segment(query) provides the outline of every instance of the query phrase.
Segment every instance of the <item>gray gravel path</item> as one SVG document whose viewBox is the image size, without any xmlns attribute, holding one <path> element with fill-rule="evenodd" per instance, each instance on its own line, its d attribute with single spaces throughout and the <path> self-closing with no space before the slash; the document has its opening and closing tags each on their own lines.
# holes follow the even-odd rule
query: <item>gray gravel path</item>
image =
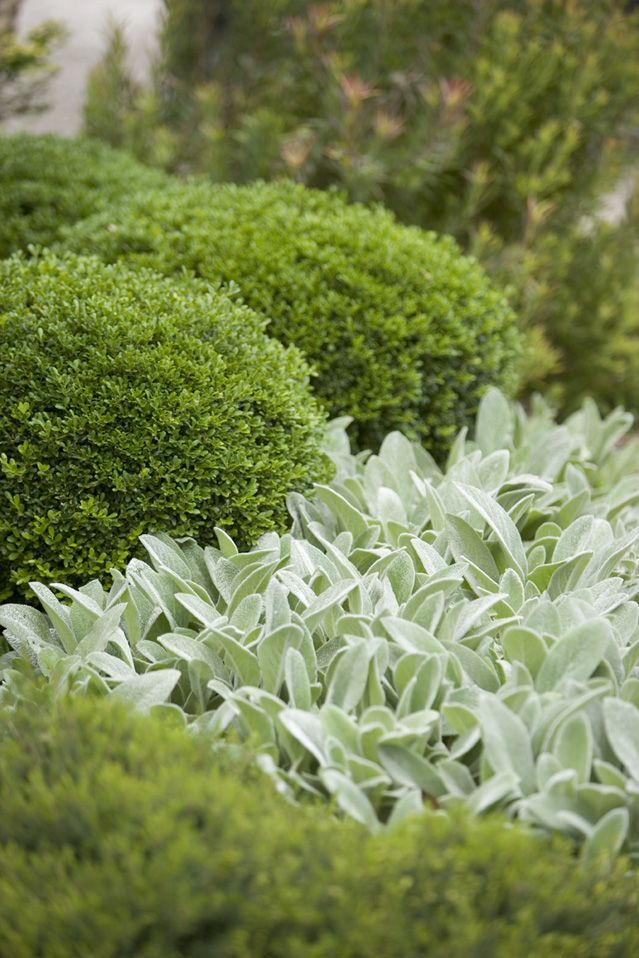
<svg viewBox="0 0 639 958">
<path fill-rule="evenodd" d="M 61 69 L 51 83 L 48 93 L 49 109 L 41 115 L 21 118 L 11 121 L 10 128 L 39 132 L 49 132 L 69 136 L 77 134 L 81 127 L 87 75 L 92 67 L 100 60 L 105 48 L 108 22 L 111 17 L 124 25 L 132 54 L 132 67 L 136 75 L 144 77 L 156 43 L 158 17 L 162 8 L 162 0 L 23 0 L 17 23 L 17 33 L 23 35 L 45 19 L 61 20 L 67 28 L 69 37 L 55 58 Z"/>
</svg>

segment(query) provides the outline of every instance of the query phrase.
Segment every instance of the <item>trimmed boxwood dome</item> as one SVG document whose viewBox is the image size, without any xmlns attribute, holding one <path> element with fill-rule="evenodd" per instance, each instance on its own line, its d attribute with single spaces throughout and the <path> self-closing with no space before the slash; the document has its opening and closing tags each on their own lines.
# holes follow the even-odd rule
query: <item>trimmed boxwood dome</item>
<svg viewBox="0 0 639 958">
<path fill-rule="evenodd" d="M 0 497 L 0 578 L 10 581 L 4 595 L 32 580 L 63 579 L 73 584 L 122 565 L 137 550 L 137 536 L 153 529 L 211 540 L 216 524 L 246 543 L 286 523 L 285 494 L 327 476 L 327 464 L 320 450 L 323 418 L 307 387 L 307 367 L 296 349 L 286 349 L 263 333 L 263 321 L 247 307 L 195 280 L 175 282 L 146 271 L 135 272 L 82 257 L 57 258 L 49 254 L 29 260 L 17 256 L 0 264 Z"/>
<path fill-rule="evenodd" d="M 508 388 L 513 382 L 513 362 L 519 345 L 514 316 L 502 294 L 492 287 L 478 262 L 462 255 L 454 240 L 398 224 L 390 212 L 348 203 L 337 193 L 316 191 L 290 183 L 223 186 L 192 180 L 134 195 L 67 231 L 65 241 L 78 251 L 89 250 L 112 262 L 124 256 L 129 263 L 152 267 L 169 276 L 186 271 L 213 282 L 236 281 L 247 304 L 270 318 L 268 332 L 284 343 L 298 345 L 314 368 L 313 386 L 331 415 L 353 415 L 353 436 L 358 447 L 377 446 L 388 431 L 398 429 L 427 443 L 434 455 L 443 456 L 458 429 L 472 419 L 482 393 L 490 383 Z"/>
</svg>

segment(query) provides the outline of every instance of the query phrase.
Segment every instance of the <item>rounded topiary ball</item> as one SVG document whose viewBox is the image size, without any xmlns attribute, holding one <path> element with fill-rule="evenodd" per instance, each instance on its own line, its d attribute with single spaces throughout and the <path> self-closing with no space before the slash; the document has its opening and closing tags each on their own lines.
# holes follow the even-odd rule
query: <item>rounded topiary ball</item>
<svg viewBox="0 0 639 958">
<path fill-rule="evenodd" d="M 0 572 L 0 580 L 11 583 L 5 594 L 31 580 L 63 579 L 74 584 L 121 565 L 137 550 L 137 536 L 154 530 L 211 540 L 217 524 L 246 544 L 286 522 L 285 496 L 290 489 L 307 489 L 313 480 L 327 478 L 326 460 L 320 450 L 323 416 L 307 388 L 307 368 L 296 350 L 286 349 L 263 333 L 262 320 L 248 308 L 194 280 L 175 282 L 146 271 L 131 272 L 122 266 L 107 266 L 94 258 L 42 256 L 28 261 L 18 256 L 0 264 Z"/>
<path fill-rule="evenodd" d="M 124 152 L 115 150 L 103 143 L 87 139 L 72 140 L 51 136 L 18 135 L 0 137 L 0 257 L 5 257 L 32 244 L 49 246 L 59 238 L 61 228 L 93 214 L 108 202 L 154 186 L 161 186 L 167 179 L 165 174 L 144 166 Z"/>
<path fill-rule="evenodd" d="M 110 261 L 123 257 L 171 275 L 186 270 L 211 281 L 236 281 L 247 304 L 269 317 L 268 332 L 284 343 L 298 345 L 314 368 L 313 386 L 331 414 L 354 416 L 354 439 L 357 446 L 377 446 L 387 432 L 396 428 L 424 442 L 437 457 L 443 456 L 459 428 L 473 419 L 481 394 L 490 383 L 509 389 L 518 345 L 515 318 L 503 295 L 492 287 L 478 262 L 461 254 L 454 240 L 398 224 L 389 212 L 346 203 L 341 196 L 286 183 L 240 187 L 188 181 L 163 190 L 153 190 L 116 204 L 67 233 L 65 240 L 78 250 L 88 248 Z"/>
</svg>

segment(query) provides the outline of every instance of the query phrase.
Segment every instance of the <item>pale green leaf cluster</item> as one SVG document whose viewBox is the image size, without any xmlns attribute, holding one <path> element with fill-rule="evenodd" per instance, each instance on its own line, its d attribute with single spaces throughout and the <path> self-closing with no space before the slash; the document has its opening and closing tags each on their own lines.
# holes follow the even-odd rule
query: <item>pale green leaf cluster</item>
<svg viewBox="0 0 639 958">
<path fill-rule="evenodd" d="M 443 469 L 423 449 L 396 433 L 389 435 L 376 456 L 350 454 L 342 421 L 334 424 L 330 451 L 338 471 L 331 486 L 318 486 L 314 498 L 291 497 L 292 532 L 283 536 L 268 533 L 251 552 L 239 552 L 227 534 L 218 530 L 218 548 L 201 548 L 193 541 L 143 536 L 149 561 L 133 560 L 107 591 L 95 580 L 77 591 L 61 585 L 32 585 L 44 611 L 13 605 L 0 606 L 0 620 L 13 651 L 4 662 L 4 698 L 16 694 L 19 657 L 28 657 L 58 693 L 100 692 L 122 698 L 141 709 L 170 708 L 219 743 L 233 730 L 254 745 L 260 763 L 288 793 L 330 796 L 348 814 L 374 829 L 431 807 L 463 806 L 475 815 L 493 810 L 579 840 L 587 857 L 639 849 L 639 444 L 619 445 L 632 420 L 619 410 L 602 420 L 591 403 L 560 426 L 540 401 L 529 416 L 492 390 L 483 398 L 473 441 L 460 434 Z"/>
</svg>

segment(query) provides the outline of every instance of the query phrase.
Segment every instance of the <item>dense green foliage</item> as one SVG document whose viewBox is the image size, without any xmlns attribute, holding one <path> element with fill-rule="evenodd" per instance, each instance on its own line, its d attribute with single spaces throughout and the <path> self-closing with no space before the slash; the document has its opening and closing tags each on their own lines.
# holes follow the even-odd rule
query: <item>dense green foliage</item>
<svg viewBox="0 0 639 958">
<path fill-rule="evenodd" d="M 639 852 L 639 559 L 639 442 L 615 447 L 632 420 L 621 412 L 601 421 L 592 404 L 558 427 L 541 404 L 529 418 L 493 390 L 483 399 L 473 442 L 460 435 L 443 471 L 422 448 L 396 433 L 386 438 L 378 456 L 351 456 L 343 432 L 336 427 L 336 478 L 330 486 L 319 486 L 312 502 L 292 495 L 293 535 L 265 535 L 253 551 L 239 553 L 229 536 L 219 533 L 217 549 L 145 535 L 148 562 L 134 561 L 106 592 L 96 581 L 76 592 L 58 585 L 61 601 L 42 584 L 33 587 L 44 611 L 13 605 L 0 606 L 0 622 L 15 653 L 4 672 L 5 700 L 15 700 L 26 658 L 45 675 L 57 697 L 72 694 L 113 694 L 145 709 L 168 702 L 214 741 L 224 742 L 229 732 L 254 741 L 261 764 L 291 796 L 331 795 L 344 811 L 373 830 L 419 813 L 426 802 L 451 811 L 460 806 L 476 816 L 494 809 L 583 843 L 583 854 Z"/>
<path fill-rule="evenodd" d="M 123 258 L 130 264 L 150 266 L 171 276 L 185 270 L 211 281 L 237 281 L 244 301 L 269 318 L 268 332 L 286 344 L 296 344 L 316 371 L 312 386 L 332 415 L 353 415 L 353 435 L 358 447 L 377 446 L 390 429 L 399 429 L 426 442 L 437 458 L 445 453 L 455 432 L 474 417 L 480 396 L 489 384 L 512 385 L 517 341 L 513 315 L 500 292 L 492 288 L 477 262 L 462 256 L 453 240 L 399 225 L 388 212 L 347 203 L 337 194 L 310 190 L 291 184 L 215 187 L 203 181 L 176 183 L 173 187 L 144 192 L 125 203 L 120 201 L 66 233 L 64 242 L 78 251 L 94 251 L 110 262 Z"/>
<path fill-rule="evenodd" d="M 249 545 L 264 531 L 282 526 L 286 518 L 285 495 L 292 488 L 303 488 L 326 474 L 327 464 L 319 449 L 323 420 L 307 388 L 307 368 L 296 350 L 287 350 L 264 334 L 262 318 L 198 281 L 173 282 L 145 271 L 131 273 L 121 266 L 108 267 L 90 258 L 41 256 L 27 261 L 17 256 L 0 264 L 0 569 L 3 595 L 35 578 L 59 578 L 78 583 L 119 566 L 136 551 L 138 534 L 150 530 L 212 537 L 214 524 L 224 527 Z"/>
<path fill-rule="evenodd" d="M 353 822 L 338 822 L 316 809 L 294 809 L 261 778 L 241 764 L 217 757 L 202 743 L 155 719 L 133 717 L 120 707 L 92 700 L 35 708 L 29 705 L 2 717 L 0 753 L 0 939 L 11 958 L 71 958 L 90 954 L 96 958 L 320 958 L 415 958 L 418 954 L 439 958 L 594 956 L 605 958 L 636 953 L 639 943 L 636 921 L 639 883 L 622 861 L 612 868 L 582 868 L 571 859 L 567 845 L 536 839 L 520 829 L 505 830 L 499 821 L 475 825 L 430 814 L 372 838 Z"/>
<path fill-rule="evenodd" d="M 591 247 L 583 235 L 583 218 L 592 214 L 625 165 L 634 163 L 630 147 L 639 111 L 639 21 L 623 0 L 406 0 L 343 0 L 321 3 L 310 0 L 168 0 L 161 55 L 151 89 L 135 91 L 123 78 L 123 58 L 112 57 L 130 105 L 111 110 L 101 91 L 108 88 L 106 63 L 86 107 L 89 127 L 111 141 L 127 144 L 145 158 L 175 171 L 202 171 L 220 181 L 288 176 L 315 187 L 338 183 L 352 198 L 366 202 L 382 200 L 403 221 L 454 235 L 466 250 L 477 253 L 495 276 L 512 283 L 515 307 L 534 347 L 526 368 L 528 386 L 551 383 L 570 407 L 583 396 L 584 382 L 599 401 L 612 406 L 619 382 L 617 358 L 631 352 L 618 396 L 639 409 L 639 367 L 634 346 L 639 332 L 636 270 L 629 270 L 627 249 L 636 250 L 639 210 L 620 228 L 597 230 Z M 608 345 L 603 354 L 596 346 L 604 322 Z"/>
<path fill-rule="evenodd" d="M 124 153 L 113 150 L 98 141 L 82 140 L 67 140 L 51 136 L 14 135 L 0 138 L 0 258 L 33 244 L 48 246 L 58 238 L 61 228 L 91 214 L 113 199 L 130 195 L 146 187 L 162 184 L 167 178 L 141 165 Z"/>
</svg>

